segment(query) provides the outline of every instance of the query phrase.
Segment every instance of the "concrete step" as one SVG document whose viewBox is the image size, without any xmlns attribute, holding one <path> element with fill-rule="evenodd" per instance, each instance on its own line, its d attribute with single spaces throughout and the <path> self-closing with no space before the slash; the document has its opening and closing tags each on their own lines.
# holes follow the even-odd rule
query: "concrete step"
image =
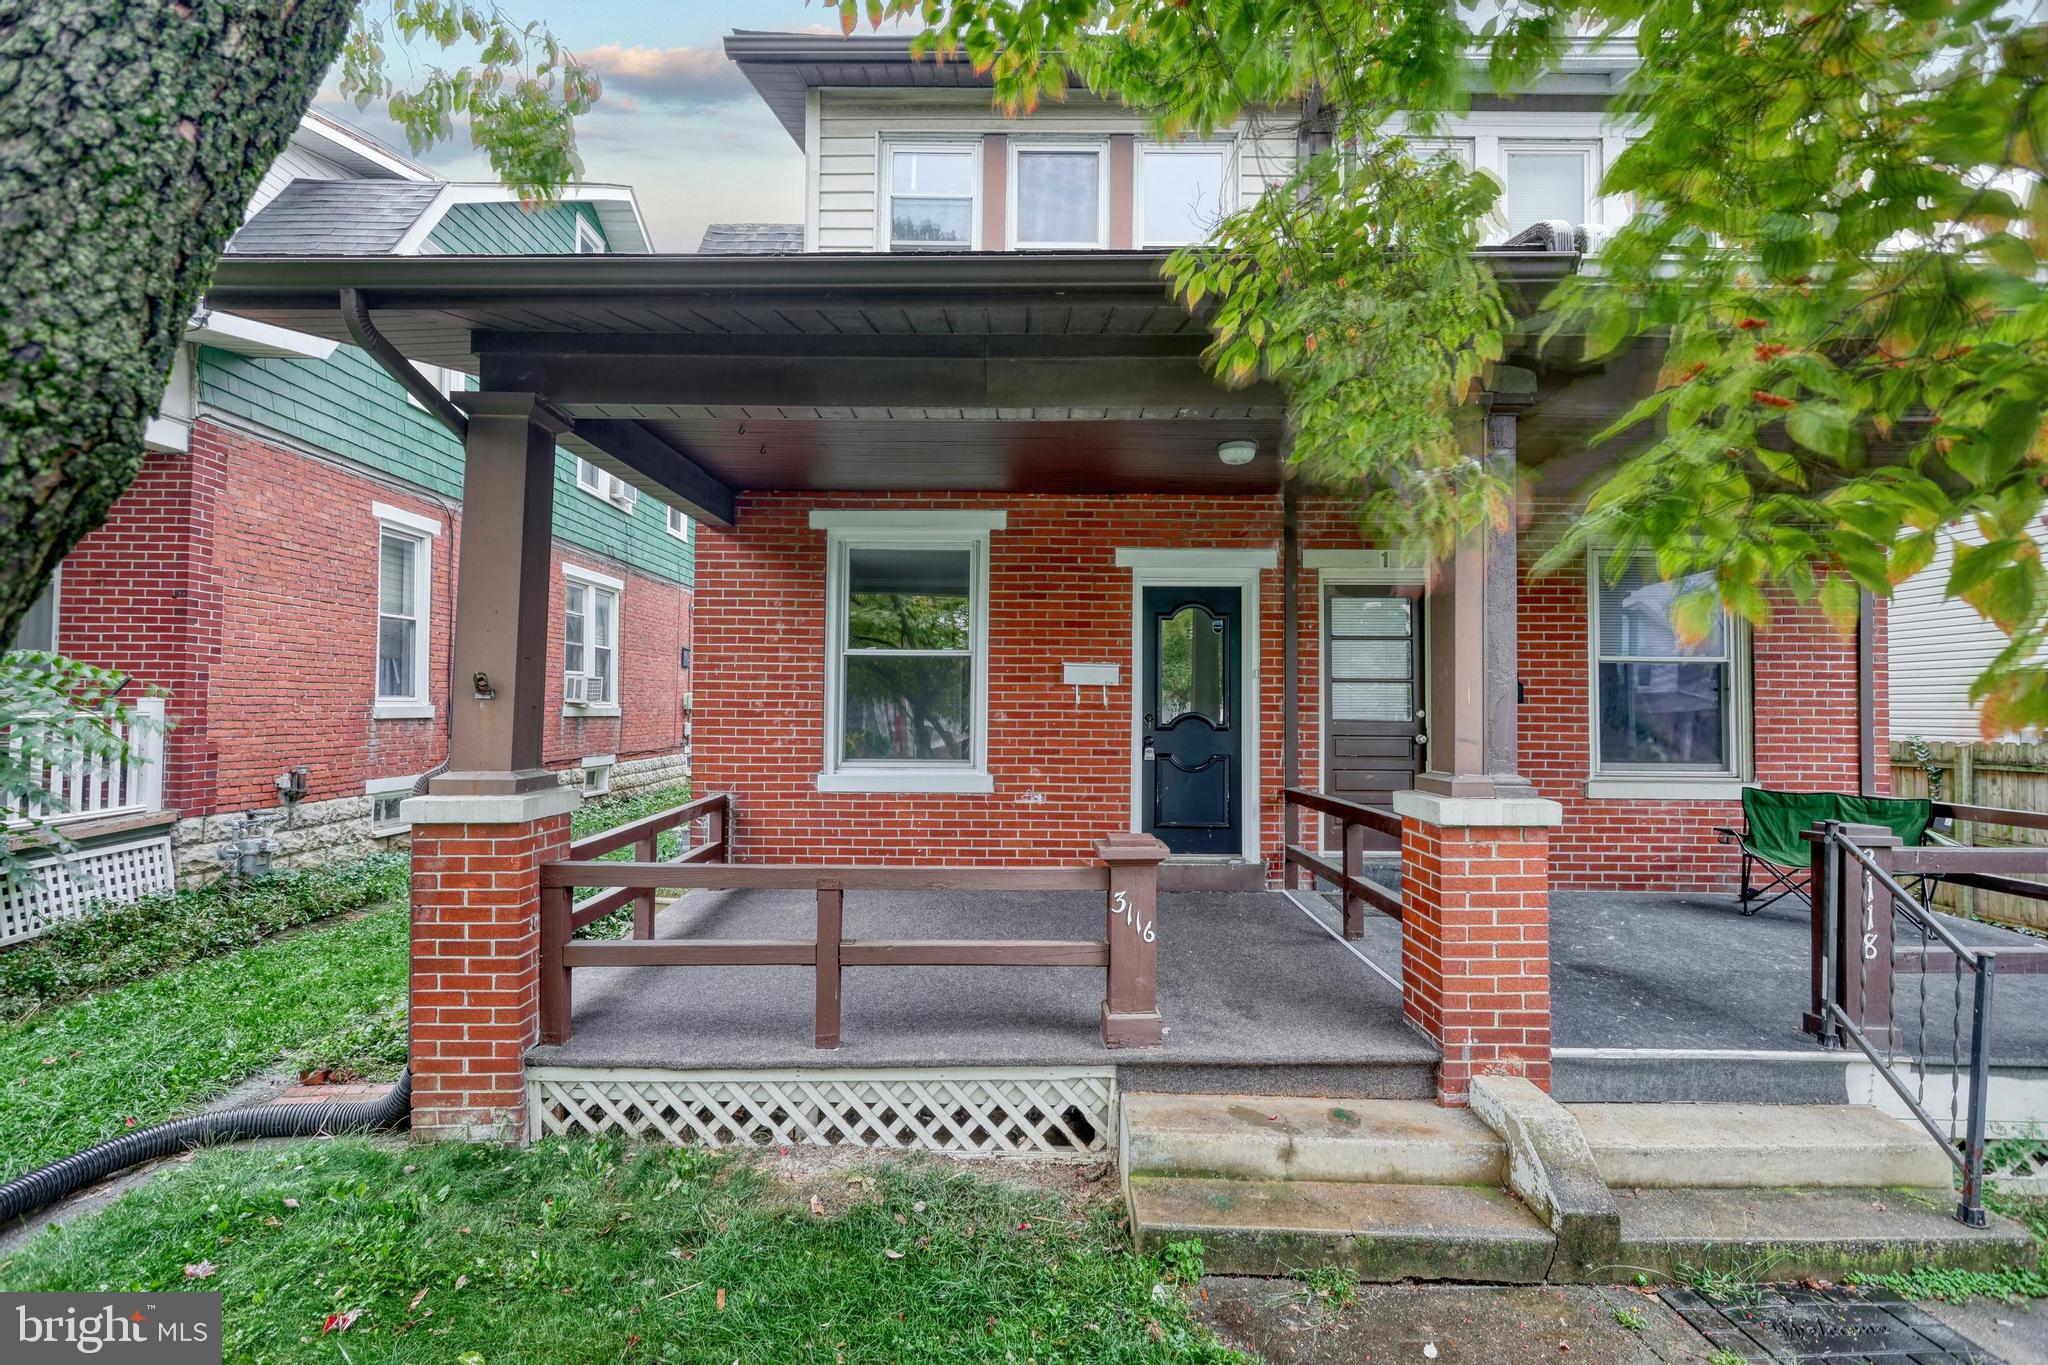
<svg viewBox="0 0 2048 1365">
<path fill-rule="evenodd" d="M 1276 1180 L 1343 1181 L 1379 1184 L 1503 1185 L 1507 1176 L 1501 1139 L 1468 1110 L 1441 1108 L 1431 1101 L 1125 1093 L 1122 1100 L 1122 1169 L 1129 1174 Z"/>
<path fill-rule="evenodd" d="M 1498 1188 L 1341 1182 L 1250 1180 L 1137 1176 L 1128 1182 L 1133 1234 L 1141 1251 L 1154 1252 L 1171 1242 L 1198 1237 L 1209 1273 L 1274 1276 L 1330 1265 L 1345 1267 L 1367 1281 L 1390 1282 L 1404 1279 L 1535 1284 L 1546 1278 L 1555 1241 L 1520 1202 Z"/>
<path fill-rule="evenodd" d="M 1582 1129 L 1602 1180 L 1618 1192 L 1631 1189 L 1798 1187 L 1809 1189 L 1911 1187 L 1946 1191 L 1953 1183 L 1953 1166 L 1931 1137 L 1868 1106 L 1727 1104 L 1584 1104 L 1566 1106 Z"/>
<path fill-rule="evenodd" d="M 1679 1276 L 1689 1268 L 1725 1271 L 1750 1281 L 1834 1278 L 1852 1270 L 1876 1273 L 1918 1267 L 1988 1270 L 2004 1265 L 2034 1265 L 2039 1251 L 2025 1228 L 1994 1215 L 1988 1228 L 1970 1229 L 1953 1218 L 1956 1202 L 1951 1194 L 1899 1189 L 1657 1189 L 1617 1190 L 1621 1237 L 1616 1268 L 1594 1267 L 1582 1277 L 1594 1282 L 1624 1278 L 1642 1272 Z"/>
</svg>

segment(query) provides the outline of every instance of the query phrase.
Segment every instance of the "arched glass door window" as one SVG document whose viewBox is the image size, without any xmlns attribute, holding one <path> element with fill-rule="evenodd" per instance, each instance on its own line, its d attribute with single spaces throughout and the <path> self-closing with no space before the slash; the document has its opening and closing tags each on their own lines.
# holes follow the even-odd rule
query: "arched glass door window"
<svg viewBox="0 0 2048 1365">
<path fill-rule="evenodd" d="M 1229 724 L 1229 697 L 1227 651 L 1227 623 L 1198 604 L 1187 604 L 1160 621 L 1159 634 L 1158 696 L 1156 700 L 1157 724 L 1163 728 L 1188 715 L 1197 715 L 1219 728 Z"/>
</svg>

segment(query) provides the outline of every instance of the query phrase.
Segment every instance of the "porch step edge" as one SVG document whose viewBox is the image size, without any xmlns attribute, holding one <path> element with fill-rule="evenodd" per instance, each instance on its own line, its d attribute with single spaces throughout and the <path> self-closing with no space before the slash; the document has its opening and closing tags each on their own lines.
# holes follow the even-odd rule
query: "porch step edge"
<svg viewBox="0 0 2048 1365">
<path fill-rule="evenodd" d="M 1945 1152 L 1925 1133 L 1866 1105 L 1705 1104 L 1590 1104 L 1566 1106 L 1584 1134 L 1602 1179 L 1614 1189 L 1798 1187 L 1804 1189 L 1907 1187 L 1946 1191 L 1953 1183 L 1953 1168 Z"/>
<path fill-rule="evenodd" d="M 1954 1219 L 1955 1195 L 1927 1190 L 1855 1189 L 1651 1189 L 1617 1194 L 1622 1229 L 1617 1265 L 1582 1268 L 1585 1282 L 1602 1282 L 1639 1273 L 1675 1275 L 1684 1267 L 1731 1272 L 1751 1281 L 1838 1277 L 1851 1272 L 1881 1273 L 1920 1267 L 1987 1271 L 2007 1265 L 2035 1266 L 2039 1248 L 2025 1227 L 1994 1215 L 1985 1229 L 1970 1229 Z"/>
<path fill-rule="evenodd" d="M 1126 1090 L 1120 1098 L 1125 1171 L 1133 1175 L 1435 1185 L 1499 1185 L 1506 1177 L 1504 1144 L 1469 1110 L 1441 1108 L 1432 1101 L 1219 1094 L 1190 1095 Z"/>
<path fill-rule="evenodd" d="M 1553 1260 L 1554 1238 L 1521 1203 L 1501 1189 L 1489 1187 L 1304 1181 L 1273 1181 L 1137 1176 L 1129 1181 L 1130 1226 L 1139 1249 L 1150 1254 L 1175 1241 L 1198 1237 L 1208 1273 L 1277 1276 L 1330 1264 L 1347 1269 L 1369 1282 L 1393 1282 L 1408 1279 L 1479 1283 L 1541 1283 Z"/>
</svg>

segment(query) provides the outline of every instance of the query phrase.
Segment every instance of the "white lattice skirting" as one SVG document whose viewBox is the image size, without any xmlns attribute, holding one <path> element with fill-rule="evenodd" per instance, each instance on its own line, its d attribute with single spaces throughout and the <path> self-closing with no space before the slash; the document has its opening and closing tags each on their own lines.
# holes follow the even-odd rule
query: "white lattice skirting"
<svg viewBox="0 0 2048 1365">
<path fill-rule="evenodd" d="M 96 902 L 130 903 L 146 895 L 174 888 L 171 839 L 161 836 L 129 843 L 89 848 L 61 860 L 53 855 L 33 862 L 34 880 L 12 887 L 0 887 L 0 945 L 34 937 L 58 922 L 79 918 Z"/>
<path fill-rule="evenodd" d="M 848 1145 L 880 1149 L 1080 1159 L 1098 1157 L 1114 1148 L 1115 1082 L 1113 1070 L 1019 1068 L 876 1071 L 834 1070 L 711 1072 L 534 1067 L 527 1070 L 532 1135 L 616 1133 L 709 1147 Z"/>
</svg>

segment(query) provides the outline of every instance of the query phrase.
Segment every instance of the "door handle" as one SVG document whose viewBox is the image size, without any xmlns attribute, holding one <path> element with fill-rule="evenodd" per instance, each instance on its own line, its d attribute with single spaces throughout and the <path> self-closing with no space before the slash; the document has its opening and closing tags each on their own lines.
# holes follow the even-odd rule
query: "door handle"
<svg viewBox="0 0 2048 1365">
<path fill-rule="evenodd" d="M 1426 733 L 1417 733 L 1415 736 L 1415 744 L 1419 747 L 1426 747 L 1428 741 L 1428 737 Z"/>
</svg>

